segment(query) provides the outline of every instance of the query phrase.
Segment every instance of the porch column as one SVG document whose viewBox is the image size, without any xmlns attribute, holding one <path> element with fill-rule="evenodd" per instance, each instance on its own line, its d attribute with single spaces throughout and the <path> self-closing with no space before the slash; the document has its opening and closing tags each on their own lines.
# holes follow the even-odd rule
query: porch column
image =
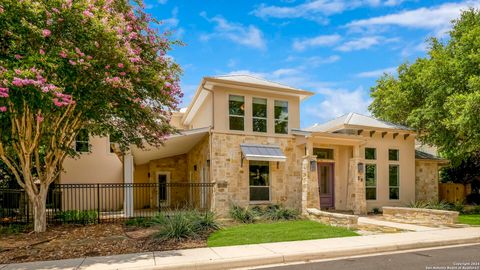
<svg viewBox="0 0 480 270">
<path fill-rule="evenodd" d="M 124 213 L 125 217 L 133 217 L 133 211 L 134 207 L 133 202 L 134 202 L 133 197 L 133 189 L 134 169 L 134 165 L 133 158 L 132 154 L 129 152 L 124 155 L 124 182 L 125 186 L 124 191 Z"/>
<path fill-rule="evenodd" d="M 358 215 L 362 215 L 367 214 L 366 199 L 364 178 L 365 170 L 365 166 L 363 160 L 360 156 L 360 146 L 356 144 L 353 148 L 353 158 L 350 159 L 349 164 L 349 175 L 347 193 L 347 208 L 353 210 L 354 214 Z"/>
<path fill-rule="evenodd" d="M 307 155 L 302 157 L 302 195 L 301 202 L 302 214 L 305 215 L 307 214 L 307 208 L 316 208 L 320 209 L 320 203 L 318 185 L 318 178 L 317 171 L 316 156 L 312 155 Z"/>
</svg>

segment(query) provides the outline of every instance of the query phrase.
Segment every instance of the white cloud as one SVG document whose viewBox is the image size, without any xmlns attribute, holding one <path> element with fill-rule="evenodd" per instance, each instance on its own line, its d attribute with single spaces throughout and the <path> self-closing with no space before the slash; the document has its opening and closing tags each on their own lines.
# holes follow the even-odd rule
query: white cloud
<svg viewBox="0 0 480 270">
<path fill-rule="evenodd" d="M 390 67 L 388 68 L 387 68 L 375 70 L 363 72 L 356 74 L 356 77 L 363 78 L 377 78 L 383 75 L 384 73 L 393 74 L 396 72 L 396 67 Z"/>
<path fill-rule="evenodd" d="M 376 36 L 370 36 L 368 37 L 363 37 L 356 39 L 348 41 L 337 47 L 336 49 L 344 52 L 358 50 L 368 49 L 369 48 L 380 43 L 380 37 Z"/>
<path fill-rule="evenodd" d="M 262 31 L 253 25 L 245 26 L 241 24 L 237 23 L 233 23 L 228 21 L 221 16 L 216 16 L 212 18 L 208 18 L 206 13 L 203 12 L 199 14 L 208 21 L 216 24 L 213 33 L 209 34 L 201 35 L 200 38 L 201 40 L 206 41 L 214 37 L 218 37 L 222 38 L 227 39 L 233 42 L 241 45 L 258 49 L 266 49 L 266 42 L 264 39 Z"/>
<path fill-rule="evenodd" d="M 350 112 L 355 112 L 369 115 L 368 107 L 371 102 L 370 98 L 362 86 L 352 91 L 351 90 L 340 88 L 336 89 L 320 87 L 316 92 L 322 95 L 323 99 L 320 103 L 308 106 L 305 109 L 306 113 L 314 117 L 320 123 L 327 121 Z"/>
<path fill-rule="evenodd" d="M 334 35 L 322 35 L 311 38 L 307 38 L 299 40 L 298 39 L 293 42 L 293 48 L 298 51 L 301 51 L 306 49 L 310 47 L 326 46 L 330 46 L 336 44 L 341 38 L 341 36 L 337 34 L 332 34 Z"/>
<path fill-rule="evenodd" d="M 398 13 L 375 17 L 367 19 L 353 21 L 346 26 L 352 29 L 359 28 L 365 28 L 381 26 L 387 26 L 391 25 L 396 26 L 415 28 L 427 29 L 435 31 L 439 35 L 445 34 L 443 33 L 450 28 L 451 21 L 459 16 L 462 10 L 464 10 L 470 7 L 480 7 L 480 3 L 477 1 L 463 1 L 465 2 L 453 3 L 448 3 L 432 7 L 424 7 L 412 10 L 404 11 Z"/>
<path fill-rule="evenodd" d="M 324 57 L 315 56 L 311 57 L 302 57 L 290 56 L 286 58 L 287 63 L 288 62 L 301 62 L 301 66 L 305 67 L 303 68 L 308 68 L 317 67 L 324 64 L 329 64 L 334 63 L 340 60 L 341 58 L 340 56 L 336 55 L 330 55 L 332 56 Z"/>
<path fill-rule="evenodd" d="M 177 27 L 179 23 L 179 19 L 177 18 L 178 12 L 178 7 L 176 7 L 172 9 L 171 15 L 172 17 L 162 20 L 161 21 L 163 26 L 169 29 Z"/>
<path fill-rule="evenodd" d="M 350 10 L 364 6 L 368 6 L 375 7 L 384 5 L 387 6 L 391 6 L 401 4 L 404 0 L 388 0 L 384 1 L 378 0 L 307 0 L 300 4 L 287 6 L 280 6 L 261 4 L 254 10 L 252 12 L 255 16 L 266 19 L 267 18 L 302 18 L 324 23 L 328 21 L 326 17 L 330 15 L 342 13 L 346 10 Z"/>
<path fill-rule="evenodd" d="M 158 3 L 163 5 L 167 3 L 169 1 L 167 0 L 157 0 Z"/>
</svg>

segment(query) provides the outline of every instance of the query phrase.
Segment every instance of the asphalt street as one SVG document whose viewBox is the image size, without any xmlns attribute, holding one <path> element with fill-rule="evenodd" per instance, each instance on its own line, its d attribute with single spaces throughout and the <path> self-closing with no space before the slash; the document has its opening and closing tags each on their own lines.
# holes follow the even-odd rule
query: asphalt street
<svg viewBox="0 0 480 270">
<path fill-rule="evenodd" d="M 438 249 L 424 250 L 393 254 L 343 259 L 328 261 L 313 262 L 309 263 L 261 268 L 264 269 L 287 270 L 307 270 L 311 269 L 346 270 L 381 270 L 385 269 L 418 270 L 480 270 L 480 244 L 467 246 L 453 247 Z"/>
</svg>

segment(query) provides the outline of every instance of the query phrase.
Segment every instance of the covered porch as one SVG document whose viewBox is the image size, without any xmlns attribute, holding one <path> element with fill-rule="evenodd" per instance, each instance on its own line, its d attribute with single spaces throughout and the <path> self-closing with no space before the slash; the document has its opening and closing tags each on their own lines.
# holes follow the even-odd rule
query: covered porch
<svg viewBox="0 0 480 270">
<path fill-rule="evenodd" d="M 143 149 L 134 148 L 124 156 L 124 184 L 131 184 L 133 188 L 125 190 L 125 196 L 124 211 L 127 216 L 134 216 L 136 212 L 163 210 L 161 211 L 188 209 L 210 210 L 213 185 L 210 180 L 210 128 L 202 128 L 182 132 L 168 138 L 163 145 L 158 147 L 150 146 Z"/>
<path fill-rule="evenodd" d="M 305 157 L 310 163 L 309 179 L 310 183 L 308 188 L 310 196 L 309 200 L 315 205 L 308 206 L 331 211 L 348 212 L 352 212 L 356 214 L 365 214 L 367 210 L 366 206 L 363 159 L 360 152 L 362 146 L 365 144 L 366 140 L 360 137 L 344 134 L 320 132 L 308 132 L 304 138 L 298 140 L 298 144 L 305 146 Z"/>
</svg>

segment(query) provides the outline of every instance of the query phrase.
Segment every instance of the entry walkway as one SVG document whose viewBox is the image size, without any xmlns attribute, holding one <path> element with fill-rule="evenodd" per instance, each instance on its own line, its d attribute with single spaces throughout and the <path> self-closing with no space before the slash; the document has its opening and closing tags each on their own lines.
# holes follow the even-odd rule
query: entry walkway
<svg viewBox="0 0 480 270">
<path fill-rule="evenodd" d="M 443 228 L 435 227 L 431 227 L 420 225 L 409 224 L 394 222 L 381 220 L 379 219 L 367 217 L 359 217 L 358 220 L 358 224 L 360 225 L 362 224 L 379 226 L 390 227 L 399 229 L 403 230 L 414 231 L 418 232 L 436 230 L 441 229 Z"/>
<path fill-rule="evenodd" d="M 350 237 L 300 241 L 272 243 L 250 245 L 180 250 L 99 257 L 92 257 L 55 261 L 40 262 L 4 265 L 0 265 L 0 270 L 22 269 L 26 270 L 35 269 L 99 269 L 103 270 L 116 269 L 225 269 L 297 262 L 358 255 L 431 247 L 472 243 L 480 243 L 480 227 L 469 227 L 471 228 L 436 229 L 421 231 Z"/>
</svg>

